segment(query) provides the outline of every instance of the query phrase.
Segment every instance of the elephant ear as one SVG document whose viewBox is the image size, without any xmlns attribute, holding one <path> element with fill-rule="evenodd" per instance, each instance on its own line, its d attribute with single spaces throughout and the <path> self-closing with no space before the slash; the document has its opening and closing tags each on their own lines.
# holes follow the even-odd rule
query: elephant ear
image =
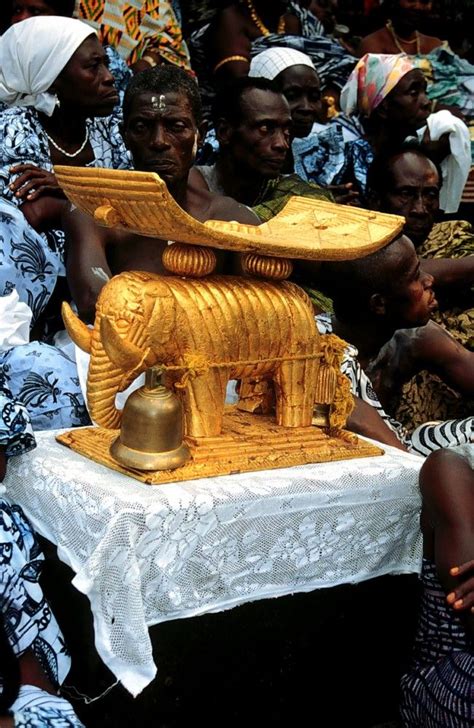
<svg viewBox="0 0 474 728">
<path fill-rule="evenodd" d="M 165 346 L 174 336 L 176 328 L 176 300 L 169 288 L 164 286 L 157 290 L 155 285 L 146 290 L 144 296 L 144 304 L 145 320 L 149 336 L 149 340 L 161 346 Z"/>
</svg>

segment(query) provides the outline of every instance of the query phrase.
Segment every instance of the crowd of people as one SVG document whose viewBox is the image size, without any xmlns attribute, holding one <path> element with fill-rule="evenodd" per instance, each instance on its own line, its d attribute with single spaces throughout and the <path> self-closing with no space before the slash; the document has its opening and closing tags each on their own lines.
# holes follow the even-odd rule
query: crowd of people
<svg viewBox="0 0 474 728">
<path fill-rule="evenodd" d="M 381 25 L 375 29 L 361 7 L 357 33 L 339 22 L 336 0 L 237 0 L 225 3 L 172 1 L 124 3 L 118 0 L 13 0 L 2 4 L 0 47 L 0 304 L 2 323 L 0 346 L 0 467 L 2 478 L 9 458 L 34 449 L 34 431 L 90 424 L 75 347 L 62 329 L 60 301 L 72 302 L 85 324 L 93 322 L 98 293 L 113 275 L 130 269 L 164 273 L 160 256 L 169 241 L 101 227 L 67 201 L 54 175 L 55 164 L 157 172 L 178 204 L 197 220 L 221 219 L 257 225 L 274 217 L 293 194 L 405 216 L 403 234 L 378 252 L 358 260 L 324 263 L 295 262 L 293 278 L 310 293 L 320 333 L 335 333 L 347 342 L 342 371 L 349 379 L 355 403 L 347 429 L 426 458 L 421 473 L 424 590 L 413 668 L 402 678 L 400 712 L 403 725 L 463 728 L 472 725 L 474 594 L 474 248 L 471 139 L 474 126 L 474 73 L 468 42 L 458 41 L 455 53 L 446 41 L 427 32 L 433 0 L 387 0 L 383 3 L 364 3 L 365 10 L 375 5 Z M 38 583 L 42 556 L 33 532 L 20 507 L 0 498 L 0 725 L 81 725 L 70 705 L 56 692 L 68 669 L 67 650 Z M 240 271 L 239 260 L 220 251 L 217 270 L 224 274 Z"/>
</svg>

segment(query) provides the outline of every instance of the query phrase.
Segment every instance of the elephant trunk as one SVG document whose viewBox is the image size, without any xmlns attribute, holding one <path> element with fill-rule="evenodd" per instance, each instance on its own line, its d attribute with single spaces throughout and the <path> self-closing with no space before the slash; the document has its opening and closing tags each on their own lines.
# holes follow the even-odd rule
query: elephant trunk
<svg viewBox="0 0 474 728">
<path fill-rule="evenodd" d="M 92 420 L 101 426 L 112 429 L 120 428 L 121 412 L 115 407 L 115 397 L 120 388 L 124 375 L 123 371 L 111 363 L 105 351 L 98 332 L 94 329 L 91 342 L 91 358 L 87 381 L 87 392 L 88 406 Z"/>
<path fill-rule="evenodd" d="M 140 364 L 133 369 L 120 367 L 120 361 L 112 361 L 102 341 L 102 319 L 100 323 L 96 319 L 91 341 L 91 356 L 87 384 L 88 406 L 92 419 L 99 425 L 109 429 L 116 429 L 120 427 L 122 412 L 116 408 L 115 400 L 117 392 L 122 391 L 128 387 L 134 379 L 150 365 L 146 357 L 142 357 Z M 145 344 L 146 334 L 143 325 L 136 322 L 132 323 L 123 319 L 115 322 L 113 326 L 115 335 L 137 349 Z"/>
</svg>

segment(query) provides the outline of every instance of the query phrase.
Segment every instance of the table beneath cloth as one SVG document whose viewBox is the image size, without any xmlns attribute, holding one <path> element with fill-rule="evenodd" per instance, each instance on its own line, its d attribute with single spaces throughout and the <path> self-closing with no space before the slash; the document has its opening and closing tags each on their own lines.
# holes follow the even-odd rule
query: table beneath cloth
<svg viewBox="0 0 474 728">
<path fill-rule="evenodd" d="M 94 619 L 96 647 L 103 661 L 134 696 L 156 676 L 148 627 L 165 621 L 219 611 L 254 600 L 362 581 L 386 574 L 418 572 L 421 564 L 421 539 L 418 522 L 420 505 L 417 476 L 424 459 L 387 446 L 383 456 L 302 466 L 154 486 L 148 486 L 88 460 L 56 442 L 54 432 L 37 433 L 37 450 L 11 460 L 5 481 L 8 499 L 21 505 L 39 533 L 58 546 L 59 557 L 77 573 L 72 584 L 89 598 Z"/>
</svg>

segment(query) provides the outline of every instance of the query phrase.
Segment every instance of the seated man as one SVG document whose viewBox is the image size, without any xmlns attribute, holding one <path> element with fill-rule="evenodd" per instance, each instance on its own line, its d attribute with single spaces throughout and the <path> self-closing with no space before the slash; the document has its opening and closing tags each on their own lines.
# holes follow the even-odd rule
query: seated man
<svg viewBox="0 0 474 728">
<path fill-rule="evenodd" d="M 438 167 L 416 144 L 405 144 L 399 150 L 376 157 L 368 173 L 369 202 L 373 209 L 406 216 L 404 231 L 414 244 L 421 259 L 423 269 L 434 276 L 434 286 L 440 309 L 432 314 L 434 322 L 423 328 L 397 332 L 396 336 L 382 351 L 376 365 L 378 372 L 377 379 L 383 384 L 384 390 L 377 390 L 382 402 L 405 425 L 412 426 L 428 420 L 462 416 L 471 412 L 473 403 L 460 396 L 464 392 L 462 372 L 472 366 L 467 363 L 471 357 L 463 348 L 474 349 L 474 309 L 472 305 L 472 288 L 474 281 L 474 232 L 468 222 L 458 221 L 435 223 L 439 208 L 441 177 Z"/>
<path fill-rule="evenodd" d="M 123 134 L 137 170 L 158 173 L 165 182 L 172 196 L 185 211 L 201 222 L 211 219 L 234 220 L 249 224 L 258 224 L 258 219 L 249 209 L 232 199 L 209 192 L 203 184 L 196 184 L 194 175 L 190 171 L 195 158 L 201 131 L 201 106 L 198 86 L 186 72 L 174 66 L 164 66 L 147 70 L 132 79 L 125 96 Z M 96 299 L 101 289 L 110 276 L 123 271 L 136 269 L 163 273 L 161 255 L 169 241 L 100 227 L 88 216 L 75 209 L 65 215 L 64 223 L 67 234 L 66 267 L 71 292 L 80 314 L 87 322 L 94 319 Z"/>
<path fill-rule="evenodd" d="M 193 179 L 212 192 L 229 195 L 241 202 L 253 207 L 261 220 L 268 220 L 280 210 L 292 194 L 332 200 L 331 194 L 315 185 L 304 182 L 297 174 L 286 175 L 282 174 L 290 147 L 292 122 L 289 105 L 283 94 L 279 92 L 271 81 L 263 78 L 245 78 L 236 81 L 221 91 L 216 97 L 213 108 L 213 121 L 219 148 L 216 164 L 196 167 L 193 171 Z"/>
<path fill-rule="evenodd" d="M 425 0 L 425 2 L 414 2 L 410 0 L 391 0 L 388 4 L 388 17 L 385 26 L 363 38 L 358 49 L 359 55 L 362 56 L 366 53 L 389 54 L 405 53 L 411 55 L 426 55 L 444 42 L 440 39 L 420 32 L 424 27 L 429 19 L 433 4 L 431 0 Z"/>
<path fill-rule="evenodd" d="M 384 248 L 369 256 L 356 260 L 323 264 L 321 278 L 327 281 L 327 291 L 333 298 L 335 315 L 331 318 L 326 313 L 317 317 L 318 325 L 322 333 L 332 332 L 351 343 L 341 370 L 350 378 L 353 393 L 376 409 L 381 416 L 370 421 L 362 414 L 356 423 L 357 409 L 348 428 L 391 444 L 386 438 L 386 428 L 382 427 L 382 420 L 411 451 L 423 454 L 447 445 L 461 444 L 474 438 L 474 417 L 441 423 L 437 425 L 423 424 L 409 435 L 403 427 L 385 413 L 370 381 L 364 371 L 397 329 L 425 326 L 437 304 L 433 290 L 433 277 L 421 269 L 413 244 L 404 234 Z M 474 394 L 474 362 L 471 358 L 469 367 L 462 371 L 466 389 Z"/>
<path fill-rule="evenodd" d="M 274 47 L 263 51 L 253 58 L 250 65 L 249 77 L 265 78 L 274 82 L 276 89 L 284 95 L 288 102 L 292 119 L 292 144 L 287 160 L 287 168 L 296 171 L 301 178 L 308 182 L 304 166 L 300 162 L 300 155 L 307 148 L 307 144 L 318 144 L 317 136 L 325 127 L 327 108 L 323 108 L 320 80 L 312 60 L 308 55 L 296 49 L 284 47 Z M 358 198 L 358 193 L 351 190 L 353 186 L 351 182 L 340 185 L 333 185 L 328 188 L 336 197 L 336 201 L 342 204 L 352 202 Z"/>
</svg>

